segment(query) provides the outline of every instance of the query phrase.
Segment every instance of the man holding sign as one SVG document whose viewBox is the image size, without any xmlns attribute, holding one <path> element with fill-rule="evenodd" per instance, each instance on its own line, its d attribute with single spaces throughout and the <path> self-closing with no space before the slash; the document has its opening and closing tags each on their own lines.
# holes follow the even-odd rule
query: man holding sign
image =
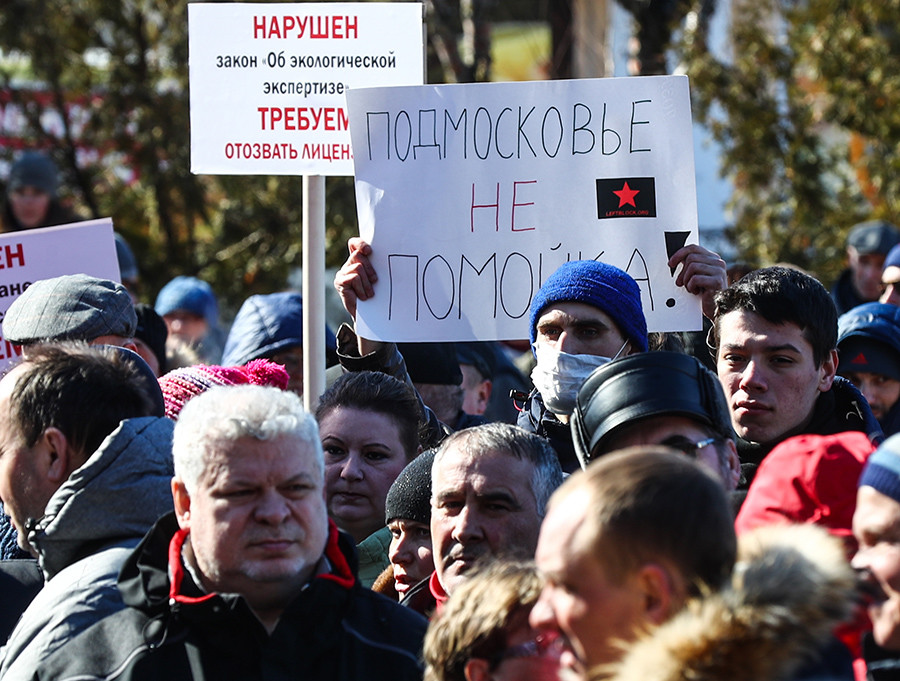
<svg viewBox="0 0 900 681">
<path fill-rule="evenodd" d="M 538 364 L 532 377 L 536 387 L 518 421 L 519 426 L 549 439 L 556 450 L 564 470 L 571 472 L 579 467 L 567 421 L 578 389 L 591 370 L 615 357 L 646 351 L 648 347 L 646 322 L 641 306 L 640 292 L 635 281 L 619 268 L 596 261 L 573 261 L 565 264 L 552 274 L 534 296 L 531 305 L 531 338 Z M 712 299 L 717 291 L 725 287 L 725 263 L 714 253 L 697 245 L 688 245 L 677 251 L 668 263 L 672 268 L 683 265 L 675 283 L 702 298 L 703 311 L 711 317 L 714 310 Z M 349 257 L 334 279 L 348 313 L 355 319 L 357 300 L 370 300 L 375 294 L 374 286 L 378 278 L 370 259 L 372 248 L 363 239 L 353 238 L 348 241 Z M 358 336 L 356 350 L 364 357 L 384 346 L 376 342 Z"/>
</svg>

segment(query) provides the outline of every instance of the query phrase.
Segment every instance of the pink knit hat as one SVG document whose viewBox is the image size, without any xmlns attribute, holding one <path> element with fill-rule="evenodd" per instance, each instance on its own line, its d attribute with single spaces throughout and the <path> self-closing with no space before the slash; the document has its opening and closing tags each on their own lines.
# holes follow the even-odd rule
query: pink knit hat
<svg viewBox="0 0 900 681">
<path fill-rule="evenodd" d="M 282 365 L 266 359 L 255 359 L 242 366 L 195 365 L 170 371 L 159 378 L 159 383 L 165 400 L 165 415 L 175 421 L 187 401 L 212 387 L 250 384 L 276 387 L 283 390 L 287 388 L 289 375 Z"/>
</svg>

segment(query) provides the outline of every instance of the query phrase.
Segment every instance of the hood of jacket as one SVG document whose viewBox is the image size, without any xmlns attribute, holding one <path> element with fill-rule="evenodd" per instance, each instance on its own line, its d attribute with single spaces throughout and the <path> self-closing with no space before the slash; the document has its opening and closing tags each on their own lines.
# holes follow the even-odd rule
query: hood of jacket
<svg viewBox="0 0 900 681">
<path fill-rule="evenodd" d="M 39 562 L 48 580 L 67 566 L 107 545 L 141 537 L 149 530 L 160 516 L 173 509 L 170 482 L 173 475 L 172 442 L 173 421 L 159 417 L 142 417 L 124 420 L 101 444 L 86 462 L 71 474 L 67 481 L 56 491 L 47 504 L 44 515 L 29 530 L 28 539 L 39 555 Z"/>
<path fill-rule="evenodd" d="M 886 344 L 896 352 L 900 354 L 900 307 L 891 304 L 876 302 L 861 304 L 838 317 L 838 345 L 847 338 L 856 337 L 880 342 Z"/>
<path fill-rule="evenodd" d="M 222 364 L 226 366 L 242 365 L 253 359 L 268 358 L 277 353 L 303 344 L 303 330 L 302 299 L 300 293 L 290 292 L 281 292 L 267 295 L 254 295 L 245 300 L 237 314 L 228 335 L 222 357 Z M 335 338 L 333 333 L 326 328 L 326 347 L 332 351 L 335 347 Z"/>
<path fill-rule="evenodd" d="M 679 614 L 629 647 L 624 658 L 609 676 L 601 673 L 596 678 L 612 678 L 616 681 L 661 681 L 691 679 L 695 681 L 766 681 L 785 678 L 820 650 L 829 640 L 834 627 L 848 618 L 852 612 L 856 591 L 853 571 L 846 559 L 842 543 L 816 525 L 766 526 L 743 535 L 739 539 L 738 558 L 730 584 L 724 589 L 693 601 Z"/>
</svg>

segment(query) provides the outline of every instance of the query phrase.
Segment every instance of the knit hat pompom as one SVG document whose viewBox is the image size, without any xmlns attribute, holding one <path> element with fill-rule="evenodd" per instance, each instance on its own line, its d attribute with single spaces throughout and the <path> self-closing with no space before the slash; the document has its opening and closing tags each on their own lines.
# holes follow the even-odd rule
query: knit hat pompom
<svg viewBox="0 0 900 681">
<path fill-rule="evenodd" d="M 549 305 L 561 302 L 578 302 L 594 306 L 608 315 L 618 326 L 623 335 L 640 351 L 648 351 L 647 324 L 642 308 L 640 288 L 634 279 L 622 270 L 606 263 L 588 260 L 566 262 L 548 278 L 533 297 L 530 310 L 530 339 L 533 344 L 536 338 L 536 325 L 540 316 Z"/>
<path fill-rule="evenodd" d="M 289 375 L 282 365 L 266 359 L 256 359 L 249 362 L 241 368 L 247 379 L 247 383 L 255 385 L 264 385 L 277 387 L 283 390 L 287 388 L 289 379 Z"/>
<path fill-rule="evenodd" d="M 158 379 L 164 397 L 166 416 L 176 421 L 182 409 L 188 401 L 212 387 L 249 384 L 275 387 L 284 390 L 288 386 L 289 374 L 281 365 L 266 359 L 257 359 L 244 366 L 197 365 L 172 370 Z"/>
</svg>

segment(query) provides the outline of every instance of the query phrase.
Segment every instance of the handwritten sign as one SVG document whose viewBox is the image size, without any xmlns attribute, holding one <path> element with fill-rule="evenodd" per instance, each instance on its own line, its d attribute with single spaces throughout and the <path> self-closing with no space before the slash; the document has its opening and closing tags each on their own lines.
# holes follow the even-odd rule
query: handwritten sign
<svg viewBox="0 0 900 681">
<path fill-rule="evenodd" d="M 359 89 L 347 94 L 356 171 L 356 191 L 361 235 L 372 245 L 374 266 L 379 276 L 375 297 L 359 304 L 357 324 L 361 334 L 375 339 L 407 341 L 528 338 L 528 305 L 540 285 L 564 261 L 580 259 L 598 259 L 626 270 L 641 286 L 643 307 L 651 330 L 693 330 L 701 328 L 700 300 L 674 285 L 675 273 L 667 265 L 668 255 L 687 243 L 697 243 L 697 219 L 688 82 L 684 76 Z"/>
<path fill-rule="evenodd" d="M 344 91 L 351 86 L 422 84 L 424 71 L 423 12 L 422 3 L 359 3 L 192 3 L 188 5 L 191 120 L 191 171 L 212 174 L 353 175 L 353 168 Z"/>
<path fill-rule="evenodd" d="M 119 282 L 120 275 L 116 253 L 112 219 L 107 218 L 65 225 L 0 234 L 0 321 L 12 303 L 32 282 L 64 275 L 82 273 Z M 0 337 L 0 372 L 20 354 L 22 350 Z"/>
</svg>

